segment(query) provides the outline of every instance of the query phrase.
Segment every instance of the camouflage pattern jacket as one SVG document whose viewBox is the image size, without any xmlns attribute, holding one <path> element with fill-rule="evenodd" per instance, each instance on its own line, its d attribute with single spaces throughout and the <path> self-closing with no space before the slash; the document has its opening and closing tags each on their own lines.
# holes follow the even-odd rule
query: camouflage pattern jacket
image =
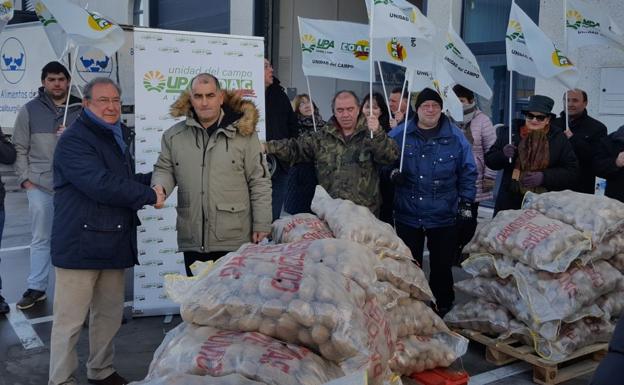
<svg viewBox="0 0 624 385">
<path fill-rule="evenodd" d="M 379 186 L 378 167 L 392 164 L 399 156 L 398 146 L 382 129 L 378 130 L 371 139 L 369 131 L 363 118 L 358 121 L 357 128 L 350 138 L 345 139 L 337 125 L 334 117 L 328 123 L 317 132 L 312 132 L 293 138 L 267 142 L 267 152 L 274 155 L 282 161 L 293 164 L 301 162 L 310 162 L 314 163 L 319 184 L 334 198 L 348 199 L 359 205 L 367 206 L 374 214 L 378 215 L 381 200 L 379 192 Z"/>
</svg>

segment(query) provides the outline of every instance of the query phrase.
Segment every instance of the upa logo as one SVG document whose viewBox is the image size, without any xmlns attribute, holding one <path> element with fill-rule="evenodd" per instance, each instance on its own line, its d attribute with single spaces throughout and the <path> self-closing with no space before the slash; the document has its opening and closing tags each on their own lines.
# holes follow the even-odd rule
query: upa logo
<svg viewBox="0 0 624 385">
<path fill-rule="evenodd" d="M 88 12 L 89 16 L 88 17 L 88 25 L 94 30 L 98 32 L 104 31 L 112 27 L 113 23 L 99 15 L 99 14 L 92 12 Z"/>
<path fill-rule="evenodd" d="M 8 83 L 15 84 L 19 83 L 25 75 L 26 63 L 26 52 L 21 42 L 16 37 L 10 37 L 4 41 L 0 49 L 0 70 L 3 76 Z"/>
<path fill-rule="evenodd" d="M 600 27 L 600 23 L 585 18 L 579 11 L 575 10 L 569 10 L 566 14 L 566 27 L 571 28 L 575 30 L 578 30 L 582 28 L 587 29 L 594 29 Z"/>
<path fill-rule="evenodd" d="M 389 55 L 395 60 L 402 62 L 407 58 L 407 51 L 403 45 L 399 42 L 397 38 L 392 38 L 386 45 Z"/>
<path fill-rule="evenodd" d="M 0 4 L 0 18 L 5 18 L 10 16 L 7 16 L 13 12 L 13 6 L 12 1 L 5 1 L 1 3 Z"/>
<path fill-rule="evenodd" d="M 516 40 L 520 43 L 526 44 L 525 42 L 520 23 L 516 20 L 511 20 L 509 21 L 508 28 L 506 36 L 506 39 L 508 39 L 513 42 L 515 40 Z"/>
<path fill-rule="evenodd" d="M 143 75 L 143 82 L 144 86 L 147 91 L 152 91 L 161 92 L 165 89 L 166 85 L 166 78 L 160 71 L 157 70 L 153 71 L 149 71 Z"/>
<path fill-rule="evenodd" d="M 461 53 L 455 44 L 455 43 L 450 35 L 447 35 L 448 41 L 448 42 L 445 46 L 445 48 L 446 50 L 451 52 L 456 56 L 463 59 L 463 57 Z"/>
<path fill-rule="evenodd" d="M 316 42 L 317 40 L 313 35 L 309 34 L 304 34 L 301 38 L 301 47 L 303 52 L 307 52 L 311 53 L 314 52 L 316 46 Z"/>
<path fill-rule="evenodd" d="M 83 81 L 88 82 L 96 77 L 111 77 L 113 70 L 113 59 L 97 48 L 84 47 L 86 48 L 79 50 L 78 59 L 76 62 L 76 70 Z"/>
<path fill-rule="evenodd" d="M 561 51 L 556 48 L 555 48 L 552 54 L 551 55 L 551 59 L 553 64 L 558 67 L 572 67 L 573 63 L 564 55 L 563 55 Z"/>
</svg>

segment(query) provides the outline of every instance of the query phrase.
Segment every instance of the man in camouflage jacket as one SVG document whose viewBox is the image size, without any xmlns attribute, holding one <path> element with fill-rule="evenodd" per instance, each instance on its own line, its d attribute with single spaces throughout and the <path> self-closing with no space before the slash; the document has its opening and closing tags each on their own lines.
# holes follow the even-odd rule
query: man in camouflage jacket
<svg viewBox="0 0 624 385">
<path fill-rule="evenodd" d="M 266 142 L 267 153 L 272 154 L 282 161 L 291 163 L 306 162 L 314 162 L 319 183 L 332 197 L 350 200 L 357 204 L 368 207 L 376 216 L 379 212 L 380 203 L 378 167 L 392 164 L 399 156 L 398 148 L 395 142 L 389 138 L 380 126 L 377 118 L 373 116 L 359 117 L 359 102 L 357 97 L 352 91 L 340 91 L 334 97 L 332 103 L 333 116 L 320 131 L 294 138 Z"/>
</svg>

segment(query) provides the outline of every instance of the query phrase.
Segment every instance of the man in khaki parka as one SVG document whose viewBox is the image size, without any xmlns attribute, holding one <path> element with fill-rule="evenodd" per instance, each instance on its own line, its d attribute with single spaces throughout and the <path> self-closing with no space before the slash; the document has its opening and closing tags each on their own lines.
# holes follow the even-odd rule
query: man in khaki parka
<svg viewBox="0 0 624 385">
<path fill-rule="evenodd" d="M 359 117 L 359 102 L 357 96 L 351 91 L 339 91 L 332 100 L 332 108 L 334 115 L 323 128 L 316 132 L 289 139 L 270 141 L 266 143 L 266 151 L 283 161 L 292 163 L 305 162 L 314 162 L 319 183 L 332 197 L 350 200 L 359 205 L 368 207 L 375 215 L 379 215 L 380 201 L 378 167 L 393 164 L 399 155 L 398 147 L 394 141 L 388 137 L 374 116 Z"/>
<path fill-rule="evenodd" d="M 192 80 L 190 90 L 183 92 L 171 108 L 171 115 L 175 117 L 186 116 L 186 120 L 177 123 L 163 134 L 160 154 L 152 175 L 152 185 L 158 189 L 162 188 L 167 196 L 178 186 L 177 220 L 178 246 L 183 253 L 187 275 L 191 276 L 190 265 L 196 261 L 214 260 L 248 242 L 259 242 L 267 236 L 271 229 L 271 180 L 255 128 L 260 114 L 252 102 L 243 100 L 235 94 L 221 91 L 217 78 L 209 74 L 199 74 Z"/>
</svg>

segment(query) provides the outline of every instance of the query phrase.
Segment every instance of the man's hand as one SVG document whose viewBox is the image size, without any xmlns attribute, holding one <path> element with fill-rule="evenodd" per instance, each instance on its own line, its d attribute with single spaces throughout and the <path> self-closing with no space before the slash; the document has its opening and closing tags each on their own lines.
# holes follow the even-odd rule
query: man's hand
<svg viewBox="0 0 624 385">
<path fill-rule="evenodd" d="M 23 182 L 21 186 L 23 189 L 28 190 L 36 188 L 36 187 L 33 183 L 28 180 L 27 180 Z"/>
<path fill-rule="evenodd" d="M 260 243 L 262 240 L 266 238 L 269 234 L 268 232 L 262 232 L 254 231 L 252 235 L 252 242 L 256 244 Z"/>
<path fill-rule="evenodd" d="M 267 147 L 266 143 L 261 143 L 262 151 L 265 155 L 267 152 Z"/>
<path fill-rule="evenodd" d="M 377 117 L 373 115 L 367 115 L 367 125 L 371 132 L 375 133 L 379 130 L 380 126 L 379 121 Z"/>
<path fill-rule="evenodd" d="M 61 124 L 57 129 L 56 133 L 57 137 L 60 137 L 61 135 L 64 131 L 66 127 L 65 126 Z"/>
<path fill-rule="evenodd" d="M 457 214 L 458 220 L 464 220 L 469 221 L 475 219 L 473 215 L 473 203 L 466 201 L 460 201 L 458 205 L 458 212 Z"/>
<path fill-rule="evenodd" d="M 401 185 L 405 183 L 405 177 L 403 173 L 397 168 L 396 168 L 391 171 L 391 172 L 389 177 L 391 182 L 396 185 Z"/>
<path fill-rule="evenodd" d="M 567 138 L 571 138 L 574 135 L 572 131 L 568 128 L 564 131 L 564 135 L 565 134 Z"/>
<path fill-rule="evenodd" d="M 391 128 L 395 128 L 398 124 L 398 121 L 396 119 L 392 118 L 389 120 L 390 126 Z"/>
<path fill-rule="evenodd" d="M 524 187 L 529 188 L 535 188 L 541 186 L 543 182 L 544 177 L 542 172 L 526 172 L 522 177 L 520 181 L 520 182 Z"/>
<path fill-rule="evenodd" d="M 512 144 L 508 144 L 504 146 L 502 151 L 506 158 L 513 158 L 516 152 L 516 146 L 515 146 Z"/>
<path fill-rule="evenodd" d="M 161 185 L 156 185 L 152 187 L 155 192 L 157 196 L 157 201 L 154 205 L 154 208 L 159 209 L 163 208 L 165 203 L 166 195 L 164 189 Z"/>
<path fill-rule="evenodd" d="M 620 152 L 617 157 L 615 162 L 617 167 L 624 167 L 624 151 L 622 152 Z"/>
<path fill-rule="evenodd" d="M 395 112 L 394 113 L 394 119 L 395 119 L 397 123 L 403 121 L 405 114 L 405 113 L 401 111 L 397 111 Z"/>
</svg>

